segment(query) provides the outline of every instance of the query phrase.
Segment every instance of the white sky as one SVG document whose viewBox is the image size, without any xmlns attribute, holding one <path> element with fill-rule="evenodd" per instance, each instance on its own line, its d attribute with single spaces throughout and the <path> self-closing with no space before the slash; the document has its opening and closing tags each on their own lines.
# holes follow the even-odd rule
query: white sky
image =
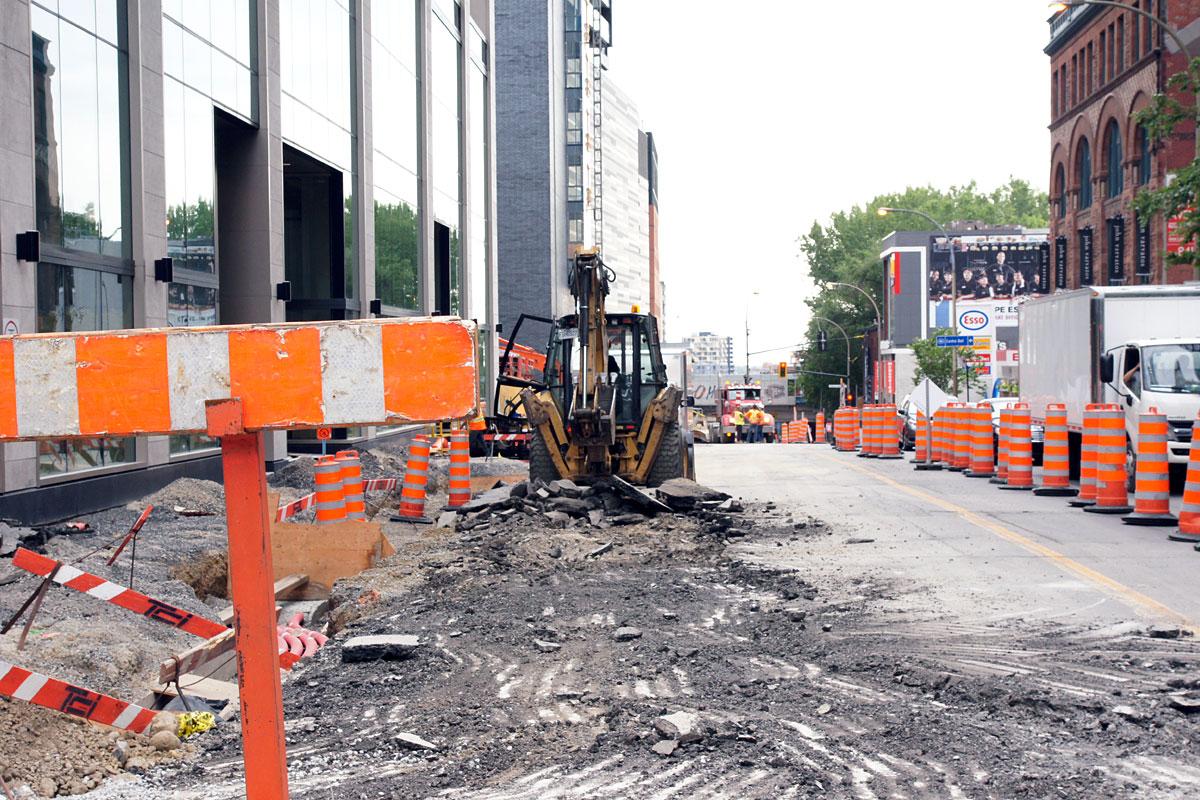
<svg viewBox="0 0 1200 800">
<path fill-rule="evenodd" d="M 809 311 L 802 301 L 812 289 L 797 238 L 835 211 L 914 184 L 945 188 L 974 179 L 987 191 L 1015 176 L 1046 190 L 1049 170 L 1049 72 L 1043 49 L 1049 37 L 1046 0 L 748 0 L 619 0 L 615 5 L 609 74 L 638 104 L 644 127 L 655 135 L 660 160 L 661 262 L 666 283 L 666 334 L 671 341 L 703 329 L 734 337 L 737 364 L 742 362 L 746 308 L 749 301 L 752 350 L 791 345 L 802 340 Z M 754 364 L 782 359 L 783 352 L 751 357 Z"/>
</svg>

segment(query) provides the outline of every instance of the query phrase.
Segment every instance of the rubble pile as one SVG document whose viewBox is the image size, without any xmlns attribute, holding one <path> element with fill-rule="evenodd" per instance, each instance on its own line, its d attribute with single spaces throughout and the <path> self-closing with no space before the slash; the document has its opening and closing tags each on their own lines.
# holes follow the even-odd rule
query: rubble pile
<svg viewBox="0 0 1200 800">
<path fill-rule="evenodd" d="M 565 479 L 546 482 L 536 479 L 509 485 L 500 484 L 455 510 L 445 511 L 438 520 L 438 526 L 480 534 L 498 527 L 540 521 L 552 528 L 588 528 L 603 529 L 641 524 L 685 515 L 701 523 L 701 532 L 727 537 L 742 536 L 750 530 L 750 524 L 735 517 L 745 509 L 740 501 L 687 479 L 674 479 L 651 491 L 642 491 L 618 478 L 602 478 L 584 486 Z"/>
</svg>

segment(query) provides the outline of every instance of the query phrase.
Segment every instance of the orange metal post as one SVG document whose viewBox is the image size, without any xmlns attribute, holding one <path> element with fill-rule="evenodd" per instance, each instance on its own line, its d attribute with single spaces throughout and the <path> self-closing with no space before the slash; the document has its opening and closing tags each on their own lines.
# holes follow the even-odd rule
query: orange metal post
<svg viewBox="0 0 1200 800">
<path fill-rule="evenodd" d="M 261 432 L 247 432 L 243 426 L 243 407 L 239 398 L 206 402 L 207 435 L 220 438 L 226 501 L 230 579 L 233 603 L 245 771 L 246 795 L 249 800 L 282 800 L 288 797 L 288 785 L 281 686 L 280 681 L 268 502 L 264 468 L 265 459 Z"/>
</svg>

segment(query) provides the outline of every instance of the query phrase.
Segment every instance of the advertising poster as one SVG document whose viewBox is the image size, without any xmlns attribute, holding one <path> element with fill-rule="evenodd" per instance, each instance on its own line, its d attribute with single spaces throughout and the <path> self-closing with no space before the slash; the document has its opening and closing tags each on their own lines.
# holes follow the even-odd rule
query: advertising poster
<svg viewBox="0 0 1200 800">
<path fill-rule="evenodd" d="M 963 358 L 983 385 L 985 396 L 997 396 L 1003 380 L 1015 380 L 1019 359 L 1019 313 L 1021 304 L 1029 298 L 1052 292 L 1066 280 L 1066 240 L 1057 240 L 1052 262 L 1049 238 L 1043 234 L 1015 235 L 965 235 L 954 239 L 958 297 L 956 307 L 957 319 L 952 319 L 949 253 L 944 237 L 934 237 L 929 280 L 929 324 L 931 328 L 954 329 L 958 334 L 973 336 L 975 344 Z"/>
</svg>

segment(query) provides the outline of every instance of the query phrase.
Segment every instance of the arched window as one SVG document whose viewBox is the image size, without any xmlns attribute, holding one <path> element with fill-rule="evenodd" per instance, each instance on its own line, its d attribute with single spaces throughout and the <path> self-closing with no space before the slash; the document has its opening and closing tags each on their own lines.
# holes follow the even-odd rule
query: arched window
<svg viewBox="0 0 1200 800">
<path fill-rule="evenodd" d="M 1079 198 L 1078 207 L 1082 209 L 1090 207 L 1092 203 L 1092 165 L 1089 141 L 1085 138 L 1079 140 L 1077 160 L 1077 182 L 1079 189 Z"/>
<path fill-rule="evenodd" d="M 1136 143 L 1139 160 L 1138 163 L 1138 185 L 1145 185 L 1150 182 L 1151 172 L 1151 148 L 1147 130 L 1142 126 L 1139 125 L 1136 130 Z"/>
<path fill-rule="evenodd" d="M 1117 198 L 1122 192 L 1124 187 L 1123 170 L 1123 149 L 1119 127 L 1116 120 L 1111 120 L 1107 128 L 1106 137 L 1107 184 L 1107 198 Z"/>
<path fill-rule="evenodd" d="M 1058 219 L 1065 218 L 1067 208 L 1066 189 L 1065 170 L 1063 165 L 1059 164 L 1056 171 L 1055 182 L 1055 192 L 1054 201 Z"/>
</svg>

